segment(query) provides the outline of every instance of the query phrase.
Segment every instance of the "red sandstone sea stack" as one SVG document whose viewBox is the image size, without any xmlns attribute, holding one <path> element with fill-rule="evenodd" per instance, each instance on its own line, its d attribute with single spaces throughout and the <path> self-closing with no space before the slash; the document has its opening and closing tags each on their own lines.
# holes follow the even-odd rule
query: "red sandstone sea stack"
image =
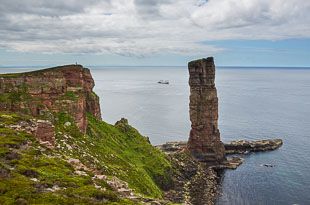
<svg viewBox="0 0 310 205">
<path fill-rule="evenodd" d="M 210 58 L 192 61 L 188 63 L 190 92 L 190 114 L 191 128 L 189 140 L 187 146 L 192 155 L 200 161 L 216 163 L 222 162 L 225 158 L 225 149 L 223 144 L 220 139 L 220 133 L 218 127 L 218 102 L 217 91 L 215 85 L 215 67 L 213 57 L 208 57 Z"/>
</svg>

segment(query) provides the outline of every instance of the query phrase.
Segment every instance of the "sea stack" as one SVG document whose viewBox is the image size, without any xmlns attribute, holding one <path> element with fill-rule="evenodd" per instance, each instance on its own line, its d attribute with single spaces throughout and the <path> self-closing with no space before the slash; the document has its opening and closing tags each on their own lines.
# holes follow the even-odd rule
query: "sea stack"
<svg viewBox="0 0 310 205">
<path fill-rule="evenodd" d="M 215 85 L 215 66 L 213 57 L 209 57 L 189 62 L 188 67 L 189 71 L 190 99 L 189 109 L 191 125 L 191 129 L 187 148 L 196 159 L 200 161 L 218 164 L 222 162 L 225 158 L 225 149 L 223 144 L 220 139 L 220 133 L 218 127 L 218 102 L 217 91 Z"/>
</svg>

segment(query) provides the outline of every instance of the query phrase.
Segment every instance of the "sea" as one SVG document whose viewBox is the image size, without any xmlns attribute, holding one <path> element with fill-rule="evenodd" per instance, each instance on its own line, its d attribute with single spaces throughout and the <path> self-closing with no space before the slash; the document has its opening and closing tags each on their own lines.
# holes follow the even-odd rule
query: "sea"
<svg viewBox="0 0 310 205">
<path fill-rule="evenodd" d="M 219 196 L 217 200 L 217 205 L 291 205 L 295 204 L 304 205 L 310 204 L 310 68 L 298 68 L 218 67 L 216 71 L 216 84 L 219 100 L 219 126 L 222 141 L 227 142 L 240 139 L 251 140 L 281 138 L 285 144 L 279 149 L 271 152 L 257 153 L 242 156 L 245 160 L 243 164 L 235 170 L 226 170 L 221 179 Z M 131 125 L 138 129 L 141 134 L 149 137 L 152 144 L 157 145 L 170 141 L 184 141 L 188 139 L 190 129 L 189 110 L 189 88 L 188 81 L 189 75 L 186 67 L 111 67 L 89 66 L 95 81 L 95 91 L 100 97 L 102 116 L 105 121 L 112 124 L 123 117 L 127 119 Z M 0 68 L 0 73 L 20 71 L 25 71 L 24 69 L 10 68 Z M 158 80 L 168 80 L 170 84 L 159 84 Z M 262 164 L 272 164 L 274 167 L 266 167 Z"/>
</svg>

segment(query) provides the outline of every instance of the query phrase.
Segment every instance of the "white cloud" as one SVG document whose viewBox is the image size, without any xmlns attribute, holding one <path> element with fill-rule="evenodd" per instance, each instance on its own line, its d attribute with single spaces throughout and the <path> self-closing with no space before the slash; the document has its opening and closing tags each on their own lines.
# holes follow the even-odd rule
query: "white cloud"
<svg viewBox="0 0 310 205">
<path fill-rule="evenodd" d="M 268 39 L 272 40 L 290 38 L 309 37 L 310 13 L 309 15 L 310 1 L 298 0 L 219 0 L 215 1 L 213 0 L 196 10 L 192 15 L 193 21 L 198 25 L 205 28 L 213 28 L 220 34 L 220 38 L 237 39 Z"/>
<path fill-rule="evenodd" d="M 310 1 L 302 0 L 211 0 L 207 1 L 201 0 L 113 0 L 92 0 L 88 1 L 74 0 L 63 1 L 58 0 L 50 1 L 27 0 L 23 1 L 11 0 L 2 0 L 0 7 L 0 48 L 23 51 L 82 53 L 112 53 L 122 55 L 133 55 L 142 56 L 157 53 L 174 53 L 188 55 L 195 55 L 200 54 L 211 55 L 224 49 L 200 43 L 204 41 L 231 39 L 262 39 L 275 40 L 280 39 L 310 37 Z"/>
</svg>

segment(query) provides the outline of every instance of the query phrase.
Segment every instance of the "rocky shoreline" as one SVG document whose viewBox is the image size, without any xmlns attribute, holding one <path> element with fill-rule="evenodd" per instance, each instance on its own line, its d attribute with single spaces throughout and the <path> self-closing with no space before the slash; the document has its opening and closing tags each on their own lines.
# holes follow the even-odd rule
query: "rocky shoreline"
<svg viewBox="0 0 310 205">
<path fill-rule="evenodd" d="M 196 160 L 187 149 L 187 141 L 169 142 L 156 146 L 159 149 L 165 153 L 168 157 L 175 170 L 174 174 L 174 188 L 165 194 L 165 199 L 175 203 L 196 204 L 203 204 L 210 205 L 214 204 L 218 195 L 218 187 L 222 171 L 226 169 L 235 169 L 243 163 L 244 159 L 237 155 L 240 154 L 245 154 L 257 152 L 262 152 L 275 150 L 282 146 L 283 142 L 281 139 L 267 139 L 263 140 L 252 141 L 242 140 L 232 141 L 228 143 L 224 143 L 225 148 L 226 158 L 221 164 L 210 164 Z M 233 155 L 235 156 L 228 156 Z"/>
<path fill-rule="evenodd" d="M 173 187 L 169 191 L 165 192 L 165 199 L 174 203 L 181 204 L 198 204 L 213 205 L 216 199 L 218 189 L 219 175 L 215 169 L 208 167 L 205 163 L 201 163 L 191 156 L 190 152 L 186 151 L 182 151 L 168 154 L 167 156 L 172 165 L 174 170 L 172 175 L 173 181 Z"/>
<path fill-rule="evenodd" d="M 281 139 L 268 139 L 266 140 L 260 140 L 254 141 L 242 140 L 232 141 L 228 143 L 224 143 L 225 149 L 225 153 L 228 154 L 242 154 L 247 153 L 254 152 L 271 151 L 277 149 L 281 146 L 282 146 L 283 142 Z"/>
<path fill-rule="evenodd" d="M 283 145 L 283 141 L 280 139 L 265 139 L 263 140 L 250 141 L 248 140 L 239 140 L 233 141 L 226 143 L 224 143 L 226 156 L 227 155 L 232 154 L 241 154 L 253 152 L 258 152 L 271 151 L 277 149 Z M 168 142 L 164 144 L 155 146 L 167 154 L 172 154 L 176 152 L 179 152 L 186 149 L 187 145 L 187 141 L 177 141 L 173 142 Z"/>
</svg>

